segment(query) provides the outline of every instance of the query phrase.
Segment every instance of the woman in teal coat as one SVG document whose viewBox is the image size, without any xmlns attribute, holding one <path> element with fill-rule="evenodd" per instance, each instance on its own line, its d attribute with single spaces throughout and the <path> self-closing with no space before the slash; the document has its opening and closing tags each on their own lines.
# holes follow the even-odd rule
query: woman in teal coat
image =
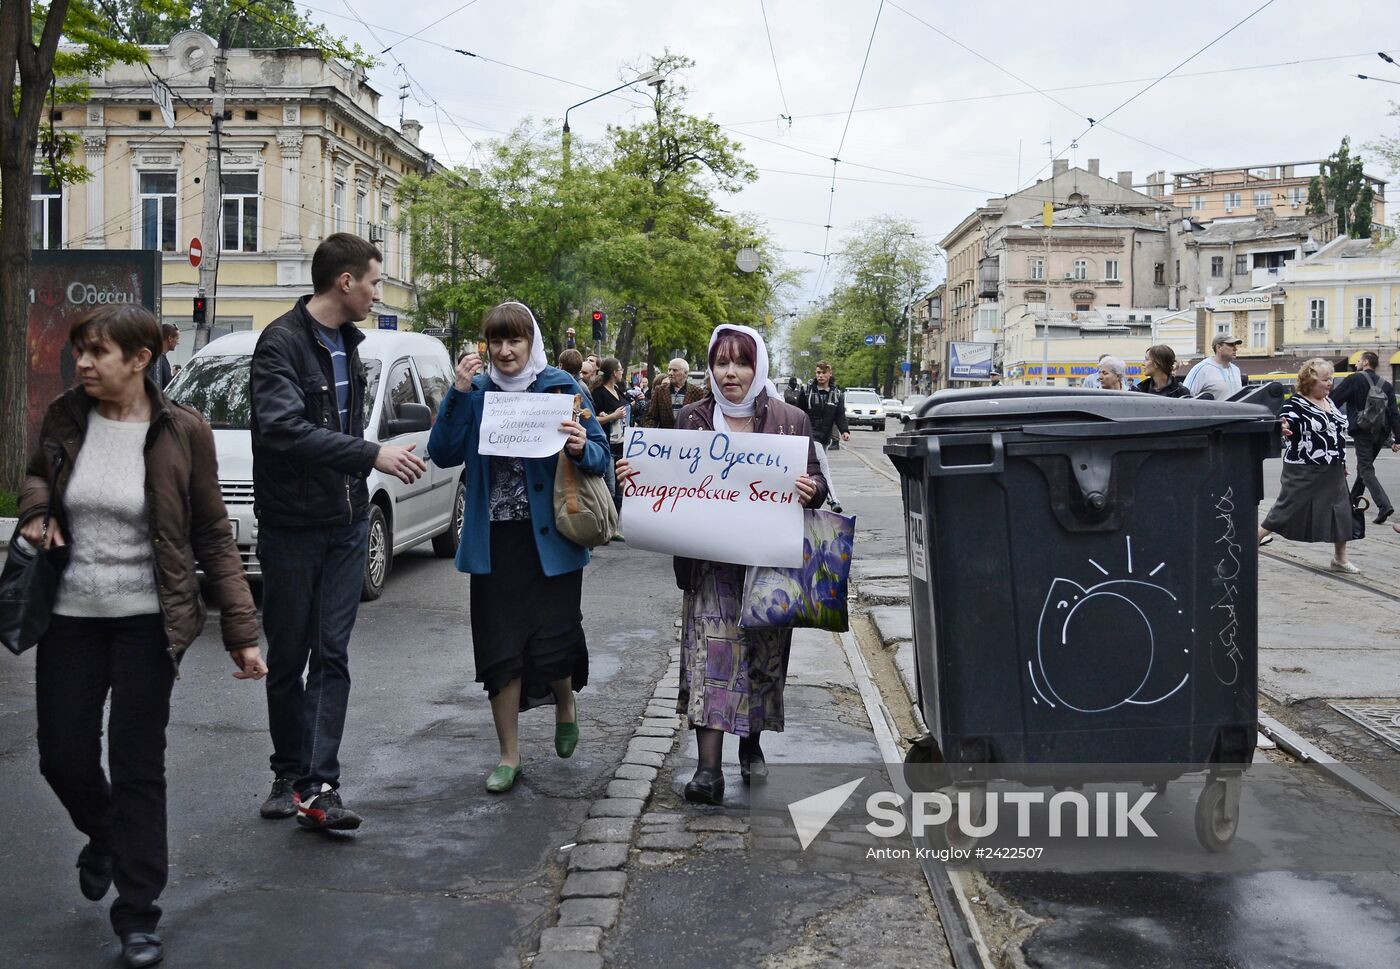
<svg viewBox="0 0 1400 969">
<path fill-rule="evenodd" d="M 565 372 L 547 365 L 538 324 L 524 304 L 509 301 L 490 310 L 482 323 L 489 361 L 483 374 L 481 357 L 470 351 L 457 365 L 454 386 L 444 400 L 428 443 L 428 456 L 440 466 L 466 465 L 466 508 L 455 566 L 471 576 L 471 622 L 477 681 L 488 691 L 500 747 L 500 763 L 487 778 L 487 789 L 498 794 L 511 789 L 522 770 L 518 739 L 518 711 L 553 702 L 556 707 L 555 749 L 560 758 L 571 756 L 579 738 L 574 693 L 587 683 L 588 658 L 581 614 L 582 572 L 590 553 L 556 531 L 553 498 L 557 460 L 571 460 L 583 472 L 603 477 L 611 460 L 606 437 L 596 419 L 586 411 L 559 426 L 569 436 L 562 453 L 543 458 L 508 458 L 478 454 L 478 442 L 486 394 L 494 391 L 577 394 L 578 384 Z"/>
</svg>

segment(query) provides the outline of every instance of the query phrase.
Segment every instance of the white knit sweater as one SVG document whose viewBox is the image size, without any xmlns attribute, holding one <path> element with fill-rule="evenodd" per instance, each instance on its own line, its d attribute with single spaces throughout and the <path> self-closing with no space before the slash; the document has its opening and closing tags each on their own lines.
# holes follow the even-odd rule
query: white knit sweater
<svg viewBox="0 0 1400 969">
<path fill-rule="evenodd" d="M 145 464 L 144 445 L 150 422 L 126 422 L 109 420 L 92 411 L 89 416 L 88 430 L 71 474 L 64 502 L 67 513 L 72 551 L 68 567 L 62 577 L 54 612 L 64 616 L 113 618 L 159 613 L 145 490 Z"/>
</svg>

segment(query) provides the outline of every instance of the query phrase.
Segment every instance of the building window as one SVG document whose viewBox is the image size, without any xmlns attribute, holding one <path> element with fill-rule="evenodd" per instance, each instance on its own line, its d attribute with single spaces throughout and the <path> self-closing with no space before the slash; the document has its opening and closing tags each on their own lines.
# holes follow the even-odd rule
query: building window
<svg viewBox="0 0 1400 969">
<path fill-rule="evenodd" d="M 1224 256 L 1212 256 L 1210 260 L 1210 274 L 1212 278 L 1223 278 L 1224 274 Z"/>
<path fill-rule="evenodd" d="M 258 110 L 245 110 L 243 116 L 245 121 L 254 121 L 258 120 Z"/>
<path fill-rule="evenodd" d="M 1076 308 L 1075 306 L 1077 312 L 1089 312 L 1091 309 L 1091 304 L 1087 303 L 1076 303 Z"/>
<path fill-rule="evenodd" d="M 32 247 L 38 249 L 60 249 L 63 244 L 62 221 L 62 202 L 61 185 L 48 174 L 33 174 L 31 184 L 30 218 Z"/>
<path fill-rule="evenodd" d="M 1165 285 L 1165 265 L 1162 263 L 1154 263 L 1154 285 L 1159 286 Z"/>
<path fill-rule="evenodd" d="M 1088 280 L 1088 264 L 1087 260 L 1081 259 L 1074 260 L 1073 278 L 1077 280 Z"/>
<path fill-rule="evenodd" d="M 1356 301 L 1356 329 L 1370 329 L 1373 325 L 1373 297 L 1359 297 Z"/>
<path fill-rule="evenodd" d="M 360 187 L 357 191 L 355 206 L 355 218 L 356 234 L 363 238 L 367 236 L 366 208 L 367 204 L 367 189 Z"/>
<path fill-rule="evenodd" d="M 1251 347 L 1255 349 L 1269 349 L 1268 342 L 1268 313 L 1263 313 L 1251 314 Z"/>
<path fill-rule="evenodd" d="M 1241 196 L 1239 192 L 1230 192 L 1225 194 L 1225 207 L 1227 212 L 1231 212 L 1241 207 Z"/>
<path fill-rule="evenodd" d="M 380 240 L 379 244 L 384 258 L 384 270 L 386 274 L 395 275 L 392 258 L 393 254 L 388 244 L 389 234 L 389 227 L 391 219 L 391 206 L 389 202 L 381 200 L 380 209 Z"/>
<path fill-rule="evenodd" d="M 1300 186 L 1293 186 L 1289 191 L 1289 199 L 1291 206 L 1298 207 L 1303 203 L 1305 196 L 1304 189 Z"/>
<path fill-rule="evenodd" d="M 1116 281 L 1120 279 L 1119 272 L 1119 261 L 1116 259 L 1106 259 L 1104 275 L 1105 280 Z"/>
<path fill-rule="evenodd" d="M 139 177 L 139 187 L 141 211 L 142 245 L 144 249 L 172 252 L 176 250 L 177 204 L 177 176 L 175 172 L 140 172 Z"/>
<path fill-rule="evenodd" d="M 1181 282 L 1181 264 L 1179 258 L 1175 263 L 1174 273 L 1175 283 L 1179 285 Z"/>
<path fill-rule="evenodd" d="M 1249 261 L 1247 255 L 1236 255 L 1234 271 L 1235 275 L 1247 275 L 1249 272 Z"/>
<path fill-rule="evenodd" d="M 1214 336 L 1231 335 L 1231 322 L 1229 314 L 1215 314 L 1214 332 Z"/>
<path fill-rule="evenodd" d="M 339 232 L 343 230 L 344 224 L 344 218 L 346 187 L 346 183 L 341 180 L 334 181 L 332 211 L 333 232 Z"/>
<path fill-rule="evenodd" d="M 1192 210 L 1197 212 L 1204 211 L 1206 207 L 1206 201 L 1203 195 L 1192 195 L 1190 201 Z"/>
<path fill-rule="evenodd" d="M 152 121 L 152 111 L 149 110 L 139 109 L 137 113 L 138 115 L 138 121 Z"/>
<path fill-rule="evenodd" d="M 1326 326 L 1326 300 L 1319 298 L 1309 299 L 1309 308 L 1308 329 L 1313 330 L 1324 330 Z"/>
<path fill-rule="evenodd" d="M 1253 197 L 1255 209 L 1271 208 L 1271 197 L 1269 191 L 1255 191 Z"/>
<path fill-rule="evenodd" d="M 235 252 L 254 252 L 258 250 L 258 213 L 259 207 L 258 176 L 257 172 L 225 174 L 223 178 L 223 250 Z"/>
<path fill-rule="evenodd" d="M 1030 260 L 1030 278 L 1034 280 L 1043 280 L 1045 277 L 1045 260 L 1041 257 L 1032 257 Z"/>
</svg>

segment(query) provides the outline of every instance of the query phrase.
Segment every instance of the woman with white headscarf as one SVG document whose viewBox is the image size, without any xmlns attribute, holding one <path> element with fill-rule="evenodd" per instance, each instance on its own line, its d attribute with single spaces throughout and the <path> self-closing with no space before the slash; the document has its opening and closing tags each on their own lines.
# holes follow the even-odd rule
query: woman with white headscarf
<svg viewBox="0 0 1400 969">
<path fill-rule="evenodd" d="M 587 683 L 588 657 L 581 617 L 582 570 L 589 560 L 589 550 L 557 533 L 553 497 L 557 460 L 571 460 L 583 472 L 603 477 L 612 461 L 606 437 L 595 417 L 585 411 L 558 428 L 569 435 L 562 454 L 541 458 L 511 458 L 479 455 L 478 441 L 486 394 L 493 391 L 578 394 L 579 386 L 567 372 L 547 366 L 541 332 L 530 310 L 519 302 L 506 302 L 489 311 L 481 324 L 489 361 L 483 374 L 480 356 L 470 351 L 458 362 L 453 388 L 444 400 L 428 443 L 429 457 L 441 468 L 465 463 L 466 505 L 456 567 L 471 576 L 471 627 L 477 680 L 488 691 L 500 748 L 500 760 L 485 782 L 489 792 L 508 792 L 522 772 L 518 735 L 518 711 L 553 702 L 556 707 L 555 751 L 560 758 L 572 755 L 579 737 L 574 693 Z"/>
<path fill-rule="evenodd" d="M 685 788 L 685 799 L 696 803 L 721 804 L 725 785 L 721 764 L 724 733 L 738 734 L 740 771 L 744 783 L 768 773 L 759 737 L 764 730 L 784 730 L 783 693 L 792 633 L 790 629 L 740 629 L 739 616 L 745 569 L 741 564 L 677 559 L 677 581 L 685 589 L 682 626 L 682 666 L 678 706 L 697 733 L 698 769 Z M 829 491 L 810 437 L 808 417 L 801 409 L 785 403 L 768 378 L 768 356 L 761 334 L 748 327 L 722 323 L 712 334 L 708 356 L 710 397 L 685 406 L 677 416 L 676 429 L 784 434 L 808 440 L 807 471 L 795 480 L 804 507 L 820 507 Z M 619 479 L 629 474 L 624 461 L 618 464 Z"/>
</svg>

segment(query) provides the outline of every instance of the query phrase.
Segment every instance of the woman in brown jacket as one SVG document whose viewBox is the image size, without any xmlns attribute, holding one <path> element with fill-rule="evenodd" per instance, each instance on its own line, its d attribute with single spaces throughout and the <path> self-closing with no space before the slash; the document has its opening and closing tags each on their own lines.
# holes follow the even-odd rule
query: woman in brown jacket
<svg viewBox="0 0 1400 969">
<path fill-rule="evenodd" d="M 80 890 L 90 900 L 102 900 L 115 880 L 118 893 L 109 913 L 128 967 L 151 966 L 162 959 L 157 900 L 167 881 L 165 730 L 180 657 L 204 626 L 205 615 L 196 568 L 204 569 L 208 590 L 220 607 L 223 639 L 242 679 L 259 679 L 267 672 L 260 654 L 257 618 L 220 492 L 212 432 L 197 412 L 168 401 L 147 373 L 163 344 L 160 324 L 140 306 L 104 306 L 77 319 L 69 332 L 80 383 L 53 402 L 44 419 L 38 448 L 30 460 L 20 502 L 21 536 L 38 548 L 70 543 L 72 553 L 58 590 L 52 622 L 37 646 L 36 681 L 40 770 L 88 841 L 78 857 Z M 102 712 L 109 693 L 112 701 L 107 725 L 110 784 L 101 764 Z"/>
<path fill-rule="evenodd" d="M 725 733 L 738 735 L 740 775 L 744 783 L 768 773 L 759 734 L 784 729 L 783 695 L 792 635 L 792 629 L 744 629 L 738 623 L 746 568 L 733 563 L 677 559 L 677 579 L 684 589 L 682 626 L 682 667 L 678 706 L 696 732 L 698 760 L 696 773 L 683 792 L 687 802 L 722 804 L 725 784 L 721 761 Z M 800 437 L 808 443 L 807 473 L 796 476 L 795 486 L 805 508 L 821 507 L 829 490 L 810 437 L 808 414 L 784 402 L 769 380 L 767 351 L 760 334 L 748 327 L 721 323 L 712 334 L 709 352 L 710 396 L 681 409 L 676 429 L 781 434 Z M 631 473 L 624 459 L 618 466 L 618 478 L 625 481 Z"/>
</svg>

